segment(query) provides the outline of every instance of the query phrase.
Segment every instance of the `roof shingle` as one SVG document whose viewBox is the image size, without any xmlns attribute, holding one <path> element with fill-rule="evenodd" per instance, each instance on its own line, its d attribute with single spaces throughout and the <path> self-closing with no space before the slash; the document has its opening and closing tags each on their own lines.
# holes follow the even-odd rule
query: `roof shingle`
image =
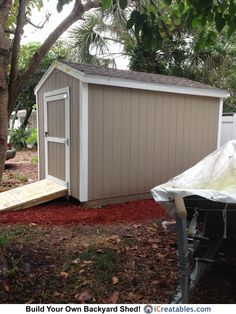
<svg viewBox="0 0 236 314">
<path fill-rule="evenodd" d="M 114 69 L 86 64 L 81 64 L 64 61 L 60 61 L 63 63 L 87 75 L 101 76 L 131 80 L 142 82 L 153 83 L 163 84 L 194 88 L 204 89 L 220 91 L 220 89 L 198 82 L 194 81 L 181 77 L 163 75 L 143 72 L 139 72 L 123 70 Z"/>
</svg>

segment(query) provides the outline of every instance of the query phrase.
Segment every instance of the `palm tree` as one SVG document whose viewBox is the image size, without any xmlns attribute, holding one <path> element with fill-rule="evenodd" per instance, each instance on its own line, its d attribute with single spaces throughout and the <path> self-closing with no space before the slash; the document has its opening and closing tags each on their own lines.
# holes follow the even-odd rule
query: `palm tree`
<svg viewBox="0 0 236 314">
<path fill-rule="evenodd" d="M 80 63 L 85 63 L 110 67 L 116 67 L 115 58 L 122 55 L 126 55 L 128 54 L 122 51 L 118 52 L 113 52 L 114 46 L 121 51 L 121 46 L 124 45 L 125 41 L 130 40 L 130 33 L 126 27 L 127 20 L 126 19 L 126 11 L 120 9 L 117 4 L 112 8 L 103 12 L 99 9 L 93 10 L 86 15 L 84 21 L 75 27 L 70 33 L 70 37 L 71 53 L 69 57 L 70 60 Z"/>
</svg>

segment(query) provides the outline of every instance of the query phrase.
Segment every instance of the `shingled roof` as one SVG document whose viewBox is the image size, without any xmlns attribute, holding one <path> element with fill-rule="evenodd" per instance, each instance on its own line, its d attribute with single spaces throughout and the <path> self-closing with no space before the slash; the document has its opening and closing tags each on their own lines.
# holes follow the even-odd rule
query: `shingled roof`
<svg viewBox="0 0 236 314">
<path fill-rule="evenodd" d="M 100 76 L 130 80 L 133 80 L 141 82 L 154 83 L 173 85 L 185 87 L 197 88 L 215 90 L 220 92 L 220 89 L 204 84 L 181 77 L 163 75 L 144 72 L 129 71 L 125 70 L 112 69 L 100 66 L 96 66 L 87 64 L 81 64 L 63 61 L 61 62 L 87 75 Z"/>
<path fill-rule="evenodd" d="M 58 69 L 69 75 L 74 77 L 82 82 L 86 83 L 120 87 L 163 92 L 191 95 L 205 96 L 221 98 L 225 98 L 229 95 L 227 91 L 194 81 L 181 77 L 163 75 L 143 72 L 139 72 L 106 68 L 106 67 L 97 66 L 85 64 L 81 64 L 64 61 L 55 61 L 48 70 L 37 85 L 35 89 L 35 94 L 38 91 L 47 79 L 50 74 L 56 69 Z"/>
</svg>

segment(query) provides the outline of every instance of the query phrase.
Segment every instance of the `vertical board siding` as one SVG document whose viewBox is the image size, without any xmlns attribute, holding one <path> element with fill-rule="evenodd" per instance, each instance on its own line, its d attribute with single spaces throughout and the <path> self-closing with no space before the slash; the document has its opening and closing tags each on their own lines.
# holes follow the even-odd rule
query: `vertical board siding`
<svg viewBox="0 0 236 314">
<path fill-rule="evenodd" d="M 40 179 L 45 178 L 45 162 L 44 131 L 44 110 L 43 106 L 44 100 L 44 93 L 50 91 L 70 86 L 70 153 L 70 170 L 71 195 L 74 197 L 79 199 L 79 164 L 80 148 L 79 141 L 80 137 L 79 120 L 79 100 L 80 98 L 79 81 L 72 77 L 64 73 L 59 70 L 54 70 L 45 83 L 38 92 L 38 107 L 39 123 L 38 127 L 39 133 L 39 152 L 40 160 L 39 158 L 40 170 Z"/>
<path fill-rule="evenodd" d="M 65 100 L 63 99 L 64 100 L 49 101 L 47 102 L 48 120 L 48 136 L 63 138 L 65 137 Z"/>
<path fill-rule="evenodd" d="M 60 143 L 48 142 L 48 153 L 50 156 L 48 164 L 48 174 L 59 179 L 63 181 L 65 181 L 66 178 L 65 173 L 65 145 Z"/>
<path fill-rule="evenodd" d="M 148 192 L 151 188 L 168 180 L 192 166 L 216 148 L 217 140 L 219 100 L 214 98 L 154 92 L 124 88 L 103 86 L 89 84 L 89 170 L 88 195 L 90 200 L 114 197 Z"/>
<path fill-rule="evenodd" d="M 137 190 L 138 186 L 138 145 L 139 141 L 138 140 L 138 136 L 134 135 L 139 133 L 139 120 L 140 110 L 139 95 L 132 90 L 131 91 L 131 107 L 130 126 L 130 160 L 128 172 L 129 175 L 127 179 L 129 182 L 129 189 L 133 195 L 134 194 L 135 194 Z"/>
<path fill-rule="evenodd" d="M 111 184 L 111 194 L 109 195 L 115 194 L 119 195 L 121 186 L 121 150 L 122 148 L 121 143 L 122 145 L 121 138 L 122 140 L 121 133 L 121 127 L 122 109 L 120 104 L 121 104 L 122 95 L 120 89 L 118 89 L 116 94 L 115 96 L 112 90 L 112 99 L 108 102 L 113 106 L 112 117 L 112 128 L 111 130 L 107 130 L 108 132 L 112 132 L 112 180 L 110 184 Z M 104 93 L 106 89 L 104 86 Z M 96 181 L 94 181 L 95 185 L 96 185 Z M 89 167 L 90 169 L 90 164 Z"/>
</svg>

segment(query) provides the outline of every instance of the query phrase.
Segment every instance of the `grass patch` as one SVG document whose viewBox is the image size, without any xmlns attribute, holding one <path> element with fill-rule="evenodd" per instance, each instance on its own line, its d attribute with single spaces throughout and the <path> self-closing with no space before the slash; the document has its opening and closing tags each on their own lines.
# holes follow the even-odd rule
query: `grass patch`
<svg viewBox="0 0 236 314">
<path fill-rule="evenodd" d="M 1 186 L 4 187 L 12 187 L 10 188 L 17 187 L 19 185 L 20 185 L 24 184 L 28 182 L 28 177 L 17 172 L 11 173 L 13 172 L 9 172 L 9 173 L 4 174 L 2 178 L 2 182 Z"/>
<path fill-rule="evenodd" d="M 7 247 L 10 243 L 10 239 L 8 235 L 4 233 L 5 234 L 0 234 L 0 247 L 2 248 Z"/>
<path fill-rule="evenodd" d="M 17 173 L 13 176 L 22 183 L 26 183 L 28 181 L 28 177 L 25 176 L 18 173 Z"/>
<path fill-rule="evenodd" d="M 81 260 L 92 260 L 93 262 L 93 268 L 96 280 L 97 280 L 102 283 L 109 282 L 111 282 L 111 278 L 118 269 L 118 260 L 117 253 L 114 249 L 110 248 L 105 248 L 101 250 L 98 250 L 94 247 L 89 247 L 89 248 L 82 252 L 80 256 Z"/>
<path fill-rule="evenodd" d="M 5 230 L 0 233 L 0 247 L 5 248 L 9 246 L 15 241 L 19 243 L 19 244 L 26 241 L 24 234 L 25 230 L 23 226 L 17 225 L 10 230 Z"/>
<path fill-rule="evenodd" d="M 9 259 L 8 263 L 10 267 L 9 268 L 7 272 L 8 278 L 13 278 L 16 274 L 18 270 L 18 266 L 21 260 L 21 258 L 14 258 L 12 255 Z"/>
</svg>

